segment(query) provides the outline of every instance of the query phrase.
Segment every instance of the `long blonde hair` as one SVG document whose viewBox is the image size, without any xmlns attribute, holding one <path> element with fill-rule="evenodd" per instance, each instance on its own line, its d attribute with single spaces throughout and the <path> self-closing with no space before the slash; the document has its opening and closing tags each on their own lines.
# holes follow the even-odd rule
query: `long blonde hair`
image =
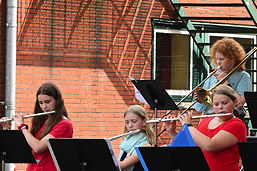
<svg viewBox="0 0 257 171">
<path fill-rule="evenodd" d="M 137 115 L 143 120 L 149 120 L 149 118 L 146 111 L 142 106 L 138 105 L 133 105 L 129 107 L 124 113 L 124 119 L 125 117 L 128 113 L 132 113 Z M 156 143 L 155 135 L 153 130 L 150 124 L 146 124 L 146 125 L 143 129 L 143 130 L 147 136 L 149 141 L 152 146 L 154 146 Z M 124 133 L 128 132 L 127 128 L 126 127 L 125 125 L 124 129 Z"/>
</svg>

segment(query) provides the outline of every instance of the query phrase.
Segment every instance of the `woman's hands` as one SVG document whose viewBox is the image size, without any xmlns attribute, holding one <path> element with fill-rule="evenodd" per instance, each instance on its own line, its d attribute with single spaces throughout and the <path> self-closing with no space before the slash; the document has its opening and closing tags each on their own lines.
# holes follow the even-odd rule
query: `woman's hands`
<svg viewBox="0 0 257 171">
<path fill-rule="evenodd" d="M 3 130 L 10 130 L 11 129 L 11 121 L 7 121 L 7 120 L 9 120 L 10 118 L 7 117 L 2 117 L 1 120 L 3 120 L 4 122 L 1 122 L 1 126 L 2 126 Z M 6 121 L 5 121 L 6 120 Z"/>
<path fill-rule="evenodd" d="M 16 114 L 12 117 L 16 124 L 16 126 L 21 126 L 19 125 L 24 124 L 24 119 L 23 114 L 19 113 L 17 114 Z"/>
<path fill-rule="evenodd" d="M 178 118 L 180 121 L 182 126 L 183 125 L 186 123 L 187 124 L 192 122 L 192 114 L 193 113 L 189 112 L 182 115 L 179 115 Z"/>
<path fill-rule="evenodd" d="M 9 117 L 3 117 L 0 119 L 4 121 L 0 123 L 4 131 L 5 130 L 10 130 L 11 128 L 11 122 Z M 15 122 L 16 126 L 21 126 L 19 125 L 24 124 L 24 119 L 22 114 L 20 113 L 18 114 L 16 114 L 12 116 L 12 118 Z"/>
<path fill-rule="evenodd" d="M 217 81 L 219 81 L 224 78 L 224 77 L 228 74 L 220 69 L 217 70 L 220 72 L 217 72 L 213 75 L 216 77 Z"/>
</svg>

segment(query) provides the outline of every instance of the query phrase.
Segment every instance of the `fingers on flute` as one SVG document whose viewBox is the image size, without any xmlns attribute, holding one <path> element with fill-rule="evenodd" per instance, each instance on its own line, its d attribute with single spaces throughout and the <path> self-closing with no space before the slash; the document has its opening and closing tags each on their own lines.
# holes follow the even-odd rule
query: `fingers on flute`
<svg viewBox="0 0 257 171">
<path fill-rule="evenodd" d="M 165 115 L 165 119 L 171 119 L 175 118 L 171 115 L 167 115 L 166 117 Z M 173 124 L 177 122 L 174 120 L 170 120 L 172 121 L 164 122 L 169 124 L 172 123 Z"/>
<path fill-rule="evenodd" d="M 188 117 L 187 114 L 182 114 L 184 115 L 179 115 L 178 118 L 182 124 L 183 123 L 185 122 L 185 119 L 186 121 Z"/>
<path fill-rule="evenodd" d="M 17 113 L 18 118 L 19 117 L 23 117 L 23 114 L 21 113 Z"/>
<path fill-rule="evenodd" d="M 188 113 L 188 117 L 192 118 L 190 117 L 192 117 L 192 112 L 190 110 Z"/>
<path fill-rule="evenodd" d="M 168 115 L 163 118 L 165 119 L 170 119 L 171 117 L 172 116 Z"/>
<path fill-rule="evenodd" d="M 5 122 L 10 118 L 7 117 L 2 117 L 1 120 Z"/>
<path fill-rule="evenodd" d="M 14 114 L 13 117 L 18 118 L 23 118 L 23 114 L 21 113 L 16 113 L 18 114 Z"/>
</svg>

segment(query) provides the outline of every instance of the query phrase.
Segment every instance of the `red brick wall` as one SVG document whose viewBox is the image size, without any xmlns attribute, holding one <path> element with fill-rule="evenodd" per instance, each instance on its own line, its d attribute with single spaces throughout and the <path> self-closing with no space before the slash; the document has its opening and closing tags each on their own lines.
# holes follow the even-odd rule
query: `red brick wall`
<svg viewBox="0 0 257 171">
<path fill-rule="evenodd" d="M 150 18 L 167 17 L 160 2 L 148 1 L 132 1 L 125 3 L 125 1 L 86 1 L 80 4 L 80 1 L 52 1 L 45 1 L 40 4 L 35 4 L 30 5 L 27 1 L 23 1 L 27 3 L 20 3 L 19 11 L 17 53 L 17 91 L 16 98 L 17 102 L 16 107 L 16 112 L 30 113 L 33 107 L 35 98 L 34 94 L 39 86 L 44 82 L 53 82 L 59 86 L 62 91 L 71 119 L 74 124 L 74 137 L 84 138 L 109 137 L 122 133 L 123 127 L 123 111 L 130 105 L 138 103 L 134 97 L 134 91 L 131 83 L 128 77 L 132 76 L 138 79 L 150 79 L 151 51 L 151 41 L 152 35 Z"/>
<path fill-rule="evenodd" d="M 25 1 L 19 4 L 18 24 L 19 26 L 18 32 L 17 53 L 17 77 L 16 112 L 21 112 L 27 115 L 32 111 L 35 99 L 35 93 L 40 84 L 47 82 L 53 82 L 59 86 L 63 94 L 68 111 L 74 127 L 74 138 L 108 138 L 123 133 L 123 113 L 129 105 L 141 103 L 135 100 L 133 87 L 128 77 L 131 76 L 137 79 L 150 79 L 151 53 L 151 41 L 152 37 L 151 18 L 168 18 L 160 2 L 156 1 L 90 1 L 46 1 L 37 5 L 35 0 L 33 5 Z M 117 155 L 118 149 L 121 139 L 111 141 Z M 154 111 L 149 111 L 151 115 Z"/>
</svg>

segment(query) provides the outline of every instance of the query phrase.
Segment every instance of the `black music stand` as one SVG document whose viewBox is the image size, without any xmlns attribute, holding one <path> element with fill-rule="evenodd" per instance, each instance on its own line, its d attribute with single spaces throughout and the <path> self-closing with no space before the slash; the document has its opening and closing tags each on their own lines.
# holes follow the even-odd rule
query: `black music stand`
<svg viewBox="0 0 257 171">
<path fill-rule="evenodd" d="M 157 118 L 157 110 L 179 110 L 178 106 L 175 103 L 166 91 L 162 85 L 158 80 L 131 80 L 131 81 L 136 87 L 140 92 L 149 105 L 150 105 L 151 109 L 154 109 L 154 117 Z M 157 134 L 157 124 L 159 123 L 155 123 L 155 130 L 156 136 Z M 156 143 L 157 141 L 157 136 L 156 137 Z"/>
<path fill-rule="evenodd" d="M 249 142 L 241 142 L 239 143 L 238 143 L 240 154 L 243 165 L 244 170 L 247 171 L 256 171 L 256 166 L 257 160 L 256 156 L 257 152 L 257 143 Z"/>
<path fill-rule="evenodd" d="M 62 171 L 96 171 L 105 170 L 120 171 L 118 163 L 114 155 L 109 139 L 84 139 L 62 138 L 51 138 L 47 140 L 47 144 L 57 169 L 57 170 Z"/>
<path fill-rule="evenodd" d="M 164 110 L 179 110 L 179 109 L 175 103 L 166 91 L 162 85 L 158 80 L 131 80 L 131 81 L 136 87 L 140 92 L 149 105 L 150 105 L 151 109 Z"/>
<path fill-rule="evenodd" d="M 194 147 L 190 146 L 192 147 L 140 147 L 136 148 L 136 151 L 139 157 L 141 163 L 145 171 L 159 170 L 164 171 L 173 171 L 177 170 L 186 171 L 191 171 L 195 170 L 200 171 L 208 171 L 210 170 L 202 152 L 200 148 L 198 147 Z"/>
<path fill-rule="evenodd" d="M 249 129 L 250 133 L 250 135 L 254 133 L 255 135 L 257 131 L 257 104 L 256 106 L 257 102 L 257 92 L 253 92 L 247 91 L 249 92 L 244 92 L 244 94 L 246 101 L 249 113 L 250 119 L 252 126 L 253 127 Z"/>
<path fill-rule="evenodd" d="M 1 130 L 0 133 L 0 155 L 2 163 L 2 170 L 4 171 L 5 169 L 5 163 L 36 163 L 36 161 L 32 153 L 32 151 L 25 138 L 22 132 L 18 130 Z"/>
</svg>

